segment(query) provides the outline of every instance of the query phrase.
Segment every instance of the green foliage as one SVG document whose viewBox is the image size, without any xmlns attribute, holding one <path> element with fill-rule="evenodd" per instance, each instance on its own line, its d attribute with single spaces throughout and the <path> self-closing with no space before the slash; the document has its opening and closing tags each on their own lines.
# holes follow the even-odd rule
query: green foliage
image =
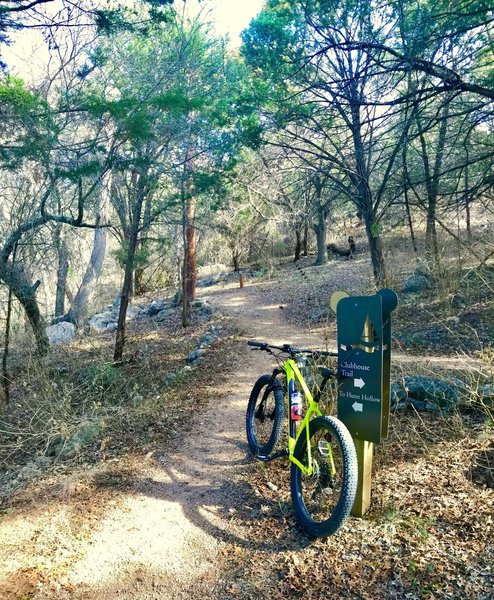
<svg viewBox="0 0 494 600">
<path fill-rule="evenodd" d="M 174 0 L 143 0 L 142 6 L 135 8 L 130 8 L 126 6 L 121 6 L 115 9 L 94 9 L 92 12 L 96 26 L 100 32 L 108 35 L 117 34 L 123 31 L 135 31 L 143 34 L 147 33 L 149 27 L 170 23 L 172 21 L 174 13 L 172 7 Z M 147 15 L 143 14 L 144 7 L 147 7 Z"/>
<path fill-rule="evenodd" d="M 108 34 L 117 32 L 126 29 L 130 29 L 131 25 L 125 20 L 124 11 L 121 9 L 107 10 L 97 9 L 93 11 L 95 23 L 99 31 Z"/>
<path fill-rule="evenodd" d="M 136 269 L 145 267 L 149 260 L 151 253 L 150 248 L 146 245 L 141 245 L 136 250 L 134 257 L 134 268 Z M 119 266 L 124 270 L 128 257 L 129 249 L 128 240 L 124 240 L 120 247 L 112 251 L 112 253 Z"/>
<path fill-rule="evenodd" d="M 120 387 L 126 383 L 126 378 L 122 370 L 116 367 L 112 363 L 106 362 L 101 362 L 85 367 L 80 373 L 81 382 L 88 387 L 94 392 L 103 391 L 107 390 L 111 388 Z"/>
<path fill-rule="evenodd" d="M 7 106 L 20 114 L 38 107 L 40 103 L 40 99 L 38 95 L 31 92 L 26 88 L 23 80 L 19 78 L 7 75 L 4 80 L 0 82 L 0 103 Z"/>
<path fill-rule="evenodd" d="M 70 169 L 55 166 L 53 171 L 55 179 L 65 179 L 73 182 L 74 183 L 78 182 L 83 177 L 89 177 L 98 175 L 101 171 L 101 165 L 99 160 L 95 159 L 91 159 L 86 162 L 84 162 Z"/>
<path fill-rule="evenodd" d="M 201 110 L 205 105 L 205 98 L 202 96 L 188 96 L 182 89 L 178 88 L 178 89 L 164 92 L 154 96 L 149 100 L 150 105 L 164 111 L 168 111 L 177 114 L 187 114 L 193 111 Z"/>
</svg>

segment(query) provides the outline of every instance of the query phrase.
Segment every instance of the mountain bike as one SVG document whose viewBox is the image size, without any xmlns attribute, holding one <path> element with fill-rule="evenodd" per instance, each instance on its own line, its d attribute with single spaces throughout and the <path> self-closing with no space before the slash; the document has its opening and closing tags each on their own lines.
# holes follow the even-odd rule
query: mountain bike
<svg viewBox="0 0 494 600">
<path fill-rule="evenodd" d="M 277 359 L 278 365 L 272 373 L 261 376 L 256 382 L 251 392 L 246 413 L 246 425 L 248 444 L 255 458 L 262 461 L 270 461 L 286 455 L 291 462 L 290 481 L 292 503 L 296 519 L 305 531 L 312 537 L 324 537 L 335 533 L 349 516 L 356 494 L 358 469 L 356 452 L 352 438 L 345 425 L 335 417 L 322 415 L 319 405 L 321 395 L 328 382 L 337 380 L 338 373 L 326 367 L 318 367 L 322 379 L 317 389 L 312 393 L 302 373 L 306 371 L 307 362 L 315 364 L 318 359 L 338 355 L 331 352 L 296 348 L 288 344 L 277 346 L 262 342 L 248 341 L 249 346 L 272 355 Z M 273 453 L 280 439 L 283 427 L 285 408 L 285 396 L 288 409 L 288 447 Z"/>
</svg>

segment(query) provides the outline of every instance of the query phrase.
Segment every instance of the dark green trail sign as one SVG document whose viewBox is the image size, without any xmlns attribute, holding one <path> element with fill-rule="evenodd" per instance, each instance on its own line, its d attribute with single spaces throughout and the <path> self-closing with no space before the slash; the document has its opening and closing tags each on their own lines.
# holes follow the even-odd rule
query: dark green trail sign
<svg viewBox="0 0 494 600">
<path fill-rule="evenodd" d="M 391 335 L 390 314 L 397 304 L 397 296 L 392 290 L 384 289 L 373 296 L 351 297 L 342 297 L 337 304 L 338 344 L 338 370 L 339 374 L 338 399 L 338 416 L 346 425 L 354 438 L 378 443 L 388 432 L 390 397 L 390 353 Z"/>
</svg>

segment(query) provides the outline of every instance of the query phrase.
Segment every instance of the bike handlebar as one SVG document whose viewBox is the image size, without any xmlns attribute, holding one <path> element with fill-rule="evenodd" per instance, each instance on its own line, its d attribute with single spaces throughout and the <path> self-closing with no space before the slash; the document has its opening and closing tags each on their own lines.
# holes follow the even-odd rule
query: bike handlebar
<svg viewBox="0 0 494 600">
<path fill-rule="evenodd" d="M 319 350 L 314 350 L 299 348 L 294 347 L 289 344 L 283 344 L 283 346 L 279 346 L 273 345 L 263 342 L 249 341 L 246 343 L 250 346 L 269 353 L 273 350 L 278 350 L 293 356 L 297 354 L 305 354 L 313 356 L 331 356 L 333 357 L 338 355 L 337 352 L 331 352 Z"/>
</svg>

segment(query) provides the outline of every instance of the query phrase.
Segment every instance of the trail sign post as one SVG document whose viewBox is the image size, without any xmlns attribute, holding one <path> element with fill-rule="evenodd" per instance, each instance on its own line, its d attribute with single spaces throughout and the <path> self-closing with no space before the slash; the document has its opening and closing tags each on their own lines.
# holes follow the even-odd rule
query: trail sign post
<svg viewBox="0 0 494 600">
<path fill-rule="evenodd" d="M 338 291 L 332 296 L 331 306 L 336 309 L 338 330 L 338 416 L 345 424 L 354 438 L 359 464 L 359 484 L 353 511 L 354 516 L 362 516 L 370 504 L 370 495 L 373 443 L 379 443 L 388 433 L 390 403 L 390 383 L 391 333 L 390 314 L 397 306 L 397 294 L 389 289 L 384 289 L 372 296 L 351 297 Z"/>
<path fill-rule="evenodd" d="M 382 300 L 379 295 L 365 297 L 350 297 L 342 299 L 337 305 L 338 339 L 338 371 L 339 375 L 338 396 L 338 416 L 345 424 L 354 438 L 378 443 L 381 441 L 383 413 L 382 391 L 383 385 Z"/>
</svg>

